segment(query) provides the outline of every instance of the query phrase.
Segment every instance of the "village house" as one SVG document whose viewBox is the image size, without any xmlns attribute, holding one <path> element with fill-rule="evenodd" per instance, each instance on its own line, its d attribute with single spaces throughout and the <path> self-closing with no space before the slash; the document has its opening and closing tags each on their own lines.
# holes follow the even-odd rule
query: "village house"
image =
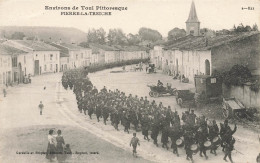
<svg viewBox="0 0 260 163">
<path fill-rule="evenodd" d="M 4 86 L 7 85 L 9 85 L 18 80 L 22 81 L 22 78 L 19 79 L 19 77 L 23 75 L 24 73 L 20 66 L 18 67 L 18 59 L 16 58 L 24 58 L 25 54 L 26 55 L 28 54 L 26 52 L 12 47 L 7 45 L 0 44 L 0 85 L 1 91 Z M 18 68 L 18 72 L 17 70 Z"/>
<path fill-rule="evenodd" d="M 92 49 L 88 48 L 81 48 L 80 51 L 81 57 L 83 54 L 83 59 L 81 65 L 84 66 L 89 66 L 91 63 Z"/>
<path fill-rule="evenodd" d="M 119 61 L 119 51 L 121 51 L 117 48 L 111 46 L 98 44 L 91 44 L 89 45 L 92 50 L 92 53 L 97 54 L 92 56 L 95 57 L 97 61 L 97 62 L 94 63 L 102 64 L 107 63 L 111 63 Z"/>
<path fill-rule="evenodd" d="M 98 59 L 99 51 L 97 49 L 93 48 L 92 51 L 90 63 L 90 65 L 94 65 L 98 64 Z"/>
<path fill-rule="evenodd" d="M 145 59 L 149 58 L 149 52 L 148 54 L 149 49 L 144 47 L 138 46 L 125 46 L 127 47 L 122 47 L 120 53 L 120 61 L 129 60 L 141 59 Z"/>
<path fill-rule="evenodd" d="M 68 69 L 78 68 L 84 66 L 85 62 L 87 62 L 91 59 L 87 56 L 90 55 L 88 49 L 85 50 L 85 48 L 78 46 L 75 44 L 62 43 L 64 42 L 60 43 L 51 43 L 49 44 L 57 48 L 61 51 L 62 55 L 61 56 L 61 71 Z"/>
<path fill-rule="evenodd" d="M 250 70 L 255 70 L 259 64 L 259 32 L 256 31 L 239 33 L 231 35 L 220 35 L 213 37 L 207 37 L 201 36 L 198 32 L 200 27 L 195 8 L 194 2 L 193 1 L 189 17 L 186 23 L 187 28 L 187 36 L 180 38 L 176 40 L 169 41 L 163 44 L 155 46 L 151 52 L 151 61 L 156 64 L 157 68 L 170 75 L 183 75 L 190 80 L 188 82 L 194 83 L 194 75 L 211 75 L 215 71 L 221 72 L 229 70 L 233 66 L 237 64 L 243 65 L 247 66 Z"/>
<path fill-rule="evenodd" d="M 23 62 L 19 60 L 18 64 L 25 73 L 27 75 L 40 75 L 44 73 L 57 72 L 59 72 L 60 56 L 60 54 L 59 49 L 40 41 L 28 40 L 8 40 L 3 43 L 3 44 L 11 46 L 24 51 L 28 53 L 25 57 L 24 55 Z"/>
<path fill-rule="evenodd" d="M 91 61 L 91 57 L 92 51 L 90 48 L 85 48 L 78 46 L 74 44 L 60 43 L 50 43 L 50 45 L 55 47 L 59 49 L 61 54 L 60 55 L 60 71 L 63 71 L 69 69 L 76 68 L 84 66 L 89 66 Z"/>
</svg>

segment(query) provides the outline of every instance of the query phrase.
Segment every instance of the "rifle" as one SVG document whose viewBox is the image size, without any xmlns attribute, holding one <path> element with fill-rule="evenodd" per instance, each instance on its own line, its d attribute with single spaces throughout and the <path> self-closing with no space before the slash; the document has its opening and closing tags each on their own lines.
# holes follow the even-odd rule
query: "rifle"
<svg viewBox="0 0 260 163">
<path fill-rule="evenodd" d="M 243 153 L 234 148 L 236 152 L 241 153 L 239 154 L 245 155 Z"/>
</svg>

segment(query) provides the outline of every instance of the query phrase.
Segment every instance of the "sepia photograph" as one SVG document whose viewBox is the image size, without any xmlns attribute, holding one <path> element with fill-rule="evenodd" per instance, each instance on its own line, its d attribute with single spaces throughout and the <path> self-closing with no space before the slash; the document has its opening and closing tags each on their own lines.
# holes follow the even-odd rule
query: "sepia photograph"
<svg viewBox="0 0 260 163">
<path fill-rule="evenodd" d="M 0 0 L 0 163 L 174 163 L 260 163 L 260 4 L 260 0 L 36 0 Z"/>
</svg>

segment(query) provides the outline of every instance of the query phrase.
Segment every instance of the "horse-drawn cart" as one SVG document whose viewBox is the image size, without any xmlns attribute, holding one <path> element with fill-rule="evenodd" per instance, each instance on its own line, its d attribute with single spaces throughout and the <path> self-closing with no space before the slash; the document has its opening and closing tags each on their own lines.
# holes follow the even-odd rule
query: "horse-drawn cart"
<svg viewBox="0 0 260 163">
<path fill-rule="evenodd" d="M 244 118 L 244 117 L 246 114 L 246 107 L 238 100 L 234 98 L 223 98 L 223 103 L 222 107 L 223 115 L 225 118 L 231 118 L 235 117 Z"/>
</svg>

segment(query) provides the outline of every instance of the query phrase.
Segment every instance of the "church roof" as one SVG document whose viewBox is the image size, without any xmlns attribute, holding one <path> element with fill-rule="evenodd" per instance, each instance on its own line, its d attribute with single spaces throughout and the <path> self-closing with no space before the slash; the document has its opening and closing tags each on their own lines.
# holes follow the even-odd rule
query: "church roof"
<svg viewBox="0 0 260 163">
<path fill-rule="evenodd" d="M 195 5 L 193 0 L 191 6 L 191 7 L 188 19 L 186 22 L 187 23 L 192 23 L 197 22 L 195 23 L 199 22 L 196 12 L 196 10 Z"/>
</svg>

